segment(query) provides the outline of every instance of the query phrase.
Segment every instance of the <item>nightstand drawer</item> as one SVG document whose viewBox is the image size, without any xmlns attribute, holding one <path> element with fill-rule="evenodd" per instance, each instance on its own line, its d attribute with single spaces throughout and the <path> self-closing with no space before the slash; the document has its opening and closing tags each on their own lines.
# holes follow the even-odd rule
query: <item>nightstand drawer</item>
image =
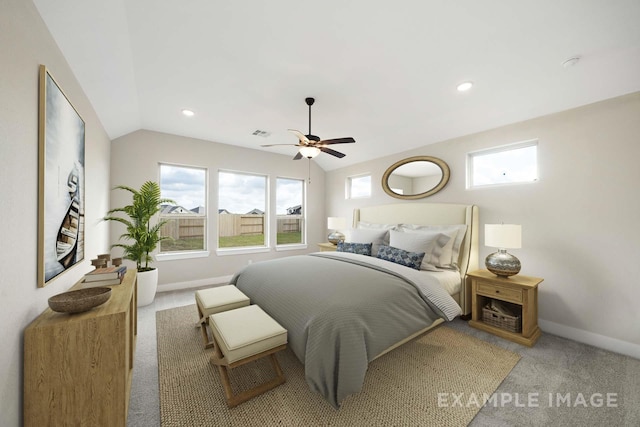
<svg viewBox="0 0 640 427">
<path fill-rule="evenodd" d="M 521 290 L 484 282 L 477 282 L 477 293 L 486 296 L 510 302 L 521 304 L 523 300 L 522 297 L 522 292 Z"/>
</svg>

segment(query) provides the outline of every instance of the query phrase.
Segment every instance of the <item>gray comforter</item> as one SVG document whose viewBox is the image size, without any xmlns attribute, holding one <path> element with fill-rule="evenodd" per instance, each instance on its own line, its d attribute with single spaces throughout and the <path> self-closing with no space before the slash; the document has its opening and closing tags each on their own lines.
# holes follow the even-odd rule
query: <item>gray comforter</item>
<svg viewBox="0 0 640 427">
<path fill-rule="evenodd" d="M 439 318 L 451 320 L 461 312 L 460 308 L 442 288 L 429 278 L 429 274 L 371 257 L 346 253 L 323 252 L 251 264 L 235 275 L 230 281 L 251 299 L 251 303 L 259 305 L 288 331 L 289 345 L 297 357 L 305 366 L 306 380 L 311 389 L 321 394 L 337 409 L 344 397 L 361 390 L 368 363 L 387 348 L 433 323 Z"/>
</svg>

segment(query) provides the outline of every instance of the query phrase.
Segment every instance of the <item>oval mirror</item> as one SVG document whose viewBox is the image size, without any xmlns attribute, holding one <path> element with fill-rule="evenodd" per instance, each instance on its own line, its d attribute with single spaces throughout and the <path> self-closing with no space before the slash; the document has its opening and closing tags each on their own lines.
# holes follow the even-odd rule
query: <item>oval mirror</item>
<svg viewBox="0 0 640 427">
<path fill-rule="evenodd" d="M 390 196 L 401 199 L 417 199 L 427 197 L 436 193 L 442 189 L 448 182 L 450 175 L 450 171 L 448 165 L 442 160 L 434 157 L 426 156 L 417 156 L 404 159 L 399 161 L 390 166 L 385 172 L 382 178 L 382 185 L 385 192 Z"/>
</svg>

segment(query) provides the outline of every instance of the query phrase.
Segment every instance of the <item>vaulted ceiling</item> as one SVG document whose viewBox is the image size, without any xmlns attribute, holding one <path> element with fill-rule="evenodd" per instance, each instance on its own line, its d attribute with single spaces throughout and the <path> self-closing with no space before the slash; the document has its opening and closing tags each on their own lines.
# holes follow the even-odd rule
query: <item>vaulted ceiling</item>
<svg viewBox="0 0 640 427">
<path fill-rule="evenodd" d="M 316 97 L 312 112 L 312 133 L 326 139 L 353 135 L 357 143 L 338 146 L 347 155 L 341 160 L 323 153 L 314 160 L 328 170 L 640 90 L 640 0 L 549 0 L 527 1 L 493 0 L 417 0 L 397 1 L 329 0 L 312 2 L 297 0 L 253 1 L 188 0 L 67 0 L 63 1 L 33 0 L 112 139 L 142 128 L 294 156 L 297 148 L 288 146 L 265 149 L 259 145 L 298 142 L 289 127 L 308 133 L 308 108 L 303 99 Z M 475 85 L 467 92 L 457 92 L 456 85 L 469 80 Z M 580 57 L 573 66 L 562 64 L 571 57 Z M 182 109 L 194 110 L 194 117 L 183 116 Z M 257 129 L 268 133 L 267 137 L 252 135 Z"/>
</svg>

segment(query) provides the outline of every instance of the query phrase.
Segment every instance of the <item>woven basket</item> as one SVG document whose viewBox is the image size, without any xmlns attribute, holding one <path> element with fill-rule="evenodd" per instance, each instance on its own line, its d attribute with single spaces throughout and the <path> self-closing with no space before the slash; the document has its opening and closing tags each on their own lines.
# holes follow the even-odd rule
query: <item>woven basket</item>
<svg viewBox="0 0 640 427">
<path fill-rule="evenodd" d="M 508 331 L 517 333 L 521 332 L 522 328 L 522 320 L 521 316 L 512 316 L 501 314 L 487 308 L 482 308 L 483 316 L 483 322 L 488 324 Z"/>
</svg>

